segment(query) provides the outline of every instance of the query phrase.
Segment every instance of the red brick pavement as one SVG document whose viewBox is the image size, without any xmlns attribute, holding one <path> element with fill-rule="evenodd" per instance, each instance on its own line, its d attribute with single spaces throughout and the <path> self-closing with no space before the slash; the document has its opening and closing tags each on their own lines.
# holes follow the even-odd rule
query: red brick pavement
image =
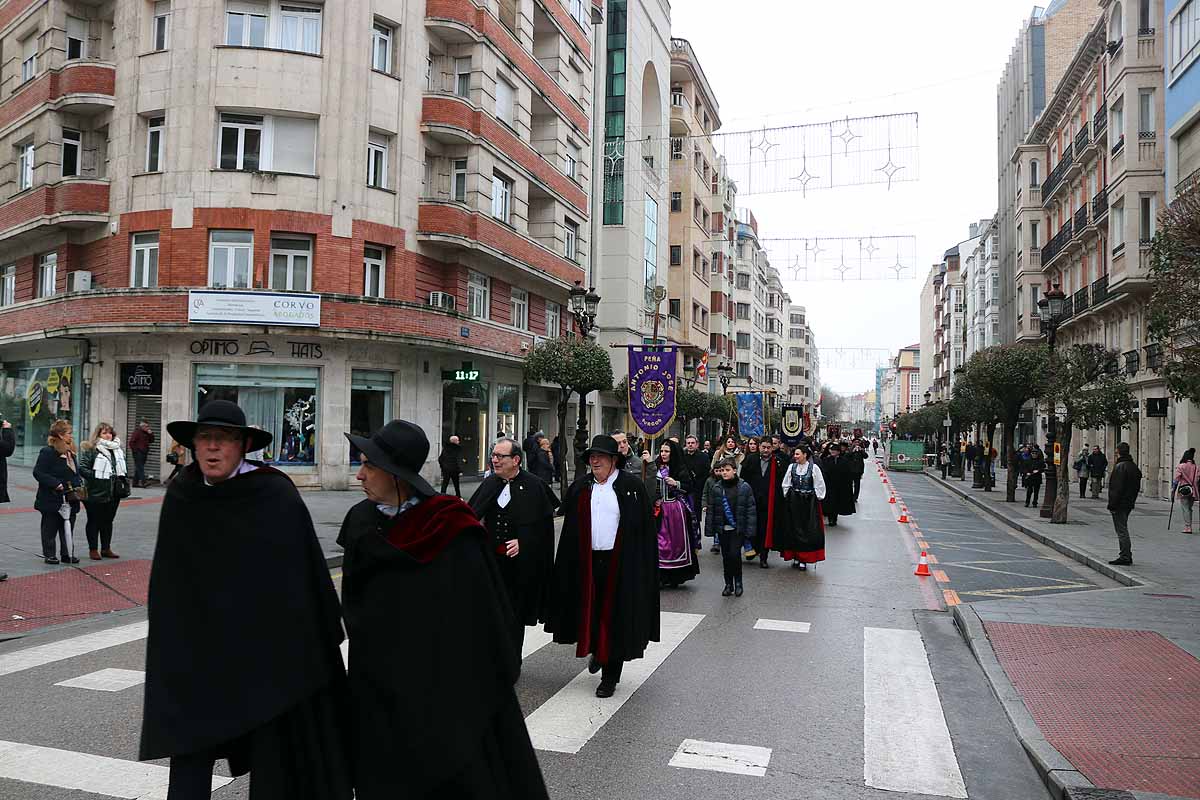
<svg viewBox="0 0 1200 800">
<path fill-rule="evenodd" d="M 0 633 L 18 633 L 65 622 L 95 614 L 115 611 L 145 605 L 151 561 L 135 560 L 108 561 L 79 568 L 65 567 L 51 573 L 10 579 L 0 584 Z"/>
<path fill-rule="evenodd" d="M 1200 797 L 1200 662 L 1155 632 L 990 622 L 984 624 L 997 656 L 1043 734 L 1056 749 L 1098 787 L 1160 793 L 1184 797 Z"/>
</svg>

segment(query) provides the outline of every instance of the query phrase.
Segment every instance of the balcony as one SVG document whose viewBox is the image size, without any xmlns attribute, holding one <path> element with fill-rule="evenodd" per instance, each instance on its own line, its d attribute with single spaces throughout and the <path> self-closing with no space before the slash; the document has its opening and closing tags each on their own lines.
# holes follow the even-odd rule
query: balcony
<svg viewBox="0 0 1200 800">
<path fill-rule="evenodd" d="M 109 222 L 109 181 L 93 179 L 67 179 L 55 184 L 39 186 L 21 193 L 0 206 L 0 240 L 8 247 L 14 246 L 17 237 L 29 234 L 40 236 L 52 230 L 78 229 L 90 226 Z"/>
<path fill-rule="evenodd" d="M 1076 153 L 1080 153 L 1090 145 L 1091 141 L 1089 128 L 1085 125 L 1076 135 L 1073 145 Z"/>
<path fill-rule="evenodd" d="M 1074 310 L 1077 315 L 1088 309 L 1088 291 L 1087 287 L 1075 292 L 1072 299 Z"/>
<path fill-rule="evenodd" d="M 1176 195 L 1182 195 L 1194 190 L 1200 186 L 1200 169 L 1197 169 L 1176 184 L 1175 191 Z"/>
<path fill-rule="evenodd" d="M 1092 201 L 1092 218 L 1094 223 L 1098 222 L 1108 214 L 1108 207 L 1107 186 L 1098 191 Z"/>
<path fill-rule="evenodd" d="M 1075 211 L 1073 223 L 1074 231 L 1076 236 L 1082 236 L 1084 231 L 1088 226 L 1088 207 L 1086 202 Z"/>
<path fill-rule="evenodd" d="M 1164 366 L 1165 360 L 1163 346 L 1157 342 L 1144 346 L 1145 356 L 1145 364 L 1146 368 L 1157 372 Z"/>
<path fill-rule="evenodd" d="M 1064 300 L 1062 312 L 1059 318 L 1059 322 L 1061 323 L 1071 318 L 1075 313 L 1073 301 L 1073 297 L 1068 297 Z"/>
<path fill-rule="evenodd" d="M 1110 153 L 1115 156 L 1119 152 L 1124 148 L 1125 140 L 1124 134 L 1121 134 L 1115 142 L 1112 147 Z"/>
<path fill-rule="evenodd" d="M 1093 307 L 1097 307 L 1103 303 L 1108 299 L 1108 285 L 1109 279 L 1107 275 L 1102 275 L 1091 283 L 1091 299 Z"/>
<path fill-rule="evenodd" d="M 1065 149 L 1060 160 L 1044 181 L 1041 188 L 1043 206 L 1049 202 L 1055 192 L 1063 183 L 1063 179 L 1074 163 L 1073 150 L 1069 144 Z"/>
<path fill-rule="evenodd" d="M 60 69 L 48 71 L 17 88 L 12 95 L 0 103 L 0 129 L 5 128 L 41 106 L 46 105 L 76 115 L 89 117 L 114 107 L 115 66 L 109 63 L 92 61 L 78 61 L 69 63 Z"/>
<path fill-rule="evenodd" d="M 1107 131 L 1107 104 L 1102 104 L 1093 117 L 1092 124 L 1092 129 L 1094 141 L 1098 144 Z"/>
<path fill-rule="evenodd" d="M 1124 363 L 1124 371 L 1127 376 L 1134 376 L 1139 371 L 1140 353 L 1136 350 L 1123 353 Z"/>
<path fill-rule="evenodd" d="M 1053 262 L 1055 258 L 1062 254 L 1068 242 L 1070 242 L 1073 236 L 1073 227 L 1072 222 L 1068 220 L 1060 230 L 1047 244 L 1041 251 L 1042 264 L 1044 268 Z"/>
</svg>

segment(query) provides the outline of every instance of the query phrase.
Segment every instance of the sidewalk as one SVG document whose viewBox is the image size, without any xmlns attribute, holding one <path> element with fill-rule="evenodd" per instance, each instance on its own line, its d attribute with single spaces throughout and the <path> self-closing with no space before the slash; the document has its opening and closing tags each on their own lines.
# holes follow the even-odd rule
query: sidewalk
<svg viewBox="0 0 1200 800">
<path fill-rule="evenodd" d="M 1035 763 L 1053 788 L 1067 796 L 1087 796 L 1066 791 L 1098 787 L 1135 793 L 1113 797 L 1161 795 L 1200 798 L 1200 535 L 1184 536 L 1178 508 L 1170 531 L 1167 527 L 1169 506 L 1165 500 L 1140 500 L 1130 519 L 1134 565 L 1114 568 L 1106 563 L 1117 555 L 1116 539 L 1105 498 L 1080 500 L 1074 485 L 1066 525 L 1054 525 L 1024 504 L 1024 490 L 1018 487 L 1018 502 L 1004 503 L 1007 472 L 998 468 L 994 491 L 971 488 L 971 478 L 943 480 L 930 470 L 925 475 L 1006 524 L 1123 583 L 1125 588 L 978 602 L 954 608 L 957 620 Z"/>
</svg>

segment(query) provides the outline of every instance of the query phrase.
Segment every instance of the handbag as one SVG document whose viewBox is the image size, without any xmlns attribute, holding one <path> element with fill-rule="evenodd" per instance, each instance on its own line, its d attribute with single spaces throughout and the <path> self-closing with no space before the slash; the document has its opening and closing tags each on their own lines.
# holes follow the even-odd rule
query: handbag
<svg viewBox="0 0 1200 800">
<path fill-rule="evenodd" d="M 131 496 L 131 486 L 129 480 L 126 476 L 114 476 L 112 480 L 112 494 L 115 499 L 124 499 Z"/>
<path fill-rule="evenodd" d="M 179 457 L 177 453 L 171 452 L 167 454 L 166 459 L 167 462 L 173 465 L 177 465 L 179 462 Z"/>
</svg>

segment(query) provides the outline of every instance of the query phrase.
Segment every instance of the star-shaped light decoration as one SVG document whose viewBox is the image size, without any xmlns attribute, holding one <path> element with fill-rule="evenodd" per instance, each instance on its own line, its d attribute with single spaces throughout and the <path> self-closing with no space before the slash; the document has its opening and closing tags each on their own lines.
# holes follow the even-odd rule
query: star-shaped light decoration
<svg viewBox="0 0 1200 800">
<path fill-rule="evenodd" d="M 765 125 L 760 132 L 761 138 L 759 142 L 752 144 L 752 149 L 757 149 L 763 154 L 764 165 L 767 161 L 770 150 L 781 145 L 769 141 Z"/>
<path fill-rule="evenodd" d="M 809 182 L 819 179 L 819 176 L 813 175 L 807 171 L 806 163 L 802 165 L 802 173 L 792 177 L 791 180 L 799 181 L 802 188 L 802 196 L 806 197 L 807 186 Z"/>
<path fill-rule="evenodd" d="M 790 268 L 792 273 L 792 281 L 801 281 L 800 275 L 802 271 L 805 273 L 805 279 L 807 279 L 807 264 L 801 264 L 801 257 L 798 255 L 793 257 L 793 262 Z"/>
<path fill-rule="evenodd" d="M 879 248 L 873 244 L 873 239 L 868 239 L 866 245 L 862 248 L 865 253 L 866 251 L 868 260 L 873 260 L 873 254 L 879 250 Z"/>
<path fill-rule="evenodd" d="M 900 274 L 905 268 L 902 263 L 900 257 L 899 250 L 897 250 L 897 255 L 895 264 L 890 267 L 896 274 L 896 279 L 899 280 L 900 278 Z"/>
<path fill-rule="evenodd" d="M 820 247 L 819 239 L 814 239 L 810 248 L 806 242 L 806 247 L 812 254 L 815 263 L 820 252 L 824 252 L 824 249 Z"/>
<path fill-rule="evenodd" d="M 844 154 L 848 154 L 849 147 L 853 140 L 861 137 L 850 130 L 848 115 L 844 121 L 845 129 L 834 137 L 842 140 L 844 144 Z"/>
<path fill-rule="evenodd" d="M 841 249 L 841 256 L 839 265 L 834 269 L 841 274 L 841 279 L 844 283 L 846 279 L 846 273 L 852 269 L 845 264 L 845 246 L 843 241 Z"/>
<path fill-rule="evenodd" d="M 605 174 L 609 176 L 616 174 L 616 166 L 618 162 L 622 162 L 624 158 L 624 140 L 618 140 L 606 143 L 604 159 L 605 161 Z"/>
<path fill-rule="evenodd" d="M 892 152 L 890 142 L 888 148 L 888 155 L 887 162 L 881 167 L 874 170 L 883 172 L 887 176 L 888 184 L 889 191 L 895 174 L 905 168 L 897 165 L 892 161 Z"/>
</svg>

